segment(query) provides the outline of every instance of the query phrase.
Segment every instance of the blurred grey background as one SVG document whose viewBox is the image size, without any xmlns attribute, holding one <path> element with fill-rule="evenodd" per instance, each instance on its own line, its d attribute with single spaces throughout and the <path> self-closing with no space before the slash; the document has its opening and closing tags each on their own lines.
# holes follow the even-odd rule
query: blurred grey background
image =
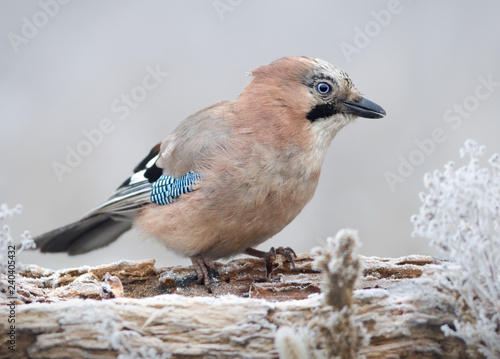
<svg viewBox="0 0 500 359">
<path fill-rule="evenodd" d="M 384 107 L 388 114 L 384 120 L 359 119 L 336 137 L 325 160 L 322 176 L 314 199 L 291 225 L 260 247 L 266 250 L 272 246 L 290 246 L 300 253 L 323 244 L 341 228 L 358 228 L 363 245 L 358 252 L 365 255 L 398 256 L 415 253 L 436 254 L 426 239 L 412 238 L 410 216 L 419 210 L 423 174 L 459 158 L 459 151 L 467 137 L 487 146 L 488 155 L 500 151 L 500 87 L 499 2 L 417 1 L 261 1 L 224 0 L 192 1 L 0 1 L 0 169 L 0 203 L 23 204 L 23 214 L 1 224 L 8 224 L 16 237 L 27 228 L 34 236 L 80 218 L 85 213 L 102 202 L 130 174 L 133 167 L 186 116 L 217 101 L 235 98 L 249 81 L 244 73 L 285 55 L 304 55 L 322 58 L 344 69 L 365 96 Z M 59 254 L 23 253 L 21 262 L 32 263 L 51 268 L 101 264 L 124 259 L 156 259 L 159 266 L 190 263 L 133 230 L 106 248 L 75 257 Z M 142 83 L 149 72 L 158 70 L 169 74 L 147 83 L 150 89 L 145 89 Z M 100 136 L 94 131 L 104 124 L 107 131 Z M 86 138 L 93 134 L 94 145 Z"/>
</svg>

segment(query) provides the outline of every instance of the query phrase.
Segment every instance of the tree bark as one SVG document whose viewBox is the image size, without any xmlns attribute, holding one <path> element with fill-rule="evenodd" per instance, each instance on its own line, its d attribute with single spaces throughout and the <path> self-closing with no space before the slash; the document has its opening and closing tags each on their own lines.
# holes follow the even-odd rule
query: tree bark
<svg viewBox="0 0 500 359">
<path fill-rule="evenodd" d="M 279 358 L 275 335 L 279 328 L 289 327 L 299 335 L 286 337 L 301 348 L 301 333 L 307 336 L 315 330 L 311 322 L 327 315 L 331 308 L 325 305 L 320 294 L 324 275 L 312 269 L 312 254 L 301 254 L 296 260 L 295 269 L 287 262 L 278 262 L 271 279 L 266 278 L 265 266 L 262 260 L 246 258 L 218 264 L 220 275 L 209 289 L 196 283 L 192 267 L 155 268 L 153 260 L 132 262 L 126 261 L 101 266 L 52 271 L 33 265 L 24 266 L 18 273 L 16 283 L 18 292 L 14 307 L 9 299 L 0 307 L 1 329 L 0 358 L 113 358 L 154 357 L 193 358 Z M 431 278 L 442 270 L 439 262 L 428 256 L 416 255 L 393 259 L 362 257 L 363 266 L 362 273 L 356 282 L 349 321 L 361 325 L 370 339 L 361 349 L 359 354 L 371 358 L 470 358 L 463 341 L 454 337 L 446 337 L 439 328 L 444 324 L 453 325 L 456 299 L 453 293 L 444 293 L 442 305 L 431 309 L 414 293 L 405 291 L 404 286 L 424 275 Z M 13 309 L 15 313 L 15 352 L 8 348 L 10 324 L 7 320 Z M 323 348 L 319 347 L 310 357 L 321 357 Z M 5 297 L 8 284 L 2 276 L 2 290 Z M 282 357 L 295 357 L 281 352 Z"/>
</svg>

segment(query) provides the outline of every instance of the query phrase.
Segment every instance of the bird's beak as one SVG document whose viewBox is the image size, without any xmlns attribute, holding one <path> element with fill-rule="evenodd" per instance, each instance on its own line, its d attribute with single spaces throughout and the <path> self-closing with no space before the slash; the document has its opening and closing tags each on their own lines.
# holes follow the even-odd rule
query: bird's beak
<svg viewBox="0 0 500 359">
<path fill-rule="evenodd" d="M 362 97 L 360 101 L 354 102 L 343 100 L 339 101 L 345 106 L 345 113 L 353 114 L 353 115 L 366 118 L 370 118 L 374 119 L 376 118 L 380 118 L 386 115 L 386 113 L 384 109 L 375 103 L 367 99 Z"/>
</svg>

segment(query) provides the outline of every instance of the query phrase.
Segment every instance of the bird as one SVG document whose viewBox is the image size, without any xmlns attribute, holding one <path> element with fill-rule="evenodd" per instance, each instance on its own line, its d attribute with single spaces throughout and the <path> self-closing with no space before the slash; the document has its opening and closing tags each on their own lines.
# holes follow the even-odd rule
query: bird
<svg viewBox="0 0 500 359">
<path fill-rule="evenodd" d="M 171 250 L 191 259 L 199 283 L 210 284 L 217 272 L 214 261 L 244 253 L 265 259 L 268 276 L 277 253 L 281 254 L 293 263 L 294 251 L 289 247 L 262 251 L 255 248 L 278 233 L 292 221 L 312 198 L 316 189 L 327 150 L 338 131 L 359 117 L 371 119 L 381 118 L 387 114 L 382 107 L 362 96 L 345 71 L 321 59 L 303 56 L 282 57 L 250 72 L 252 79 L 237 98 L 231 101 L 223 101 L 207 107 L 186 118 L 134 168 L 132 175 L 118 187 L 108 200 L 75 222 L 36 237 L 35 242 L 42 252 L 66 252 L 72 255 L 84 253 L 106 246 L 133 227 L 158 240 Z"/>
</svg>

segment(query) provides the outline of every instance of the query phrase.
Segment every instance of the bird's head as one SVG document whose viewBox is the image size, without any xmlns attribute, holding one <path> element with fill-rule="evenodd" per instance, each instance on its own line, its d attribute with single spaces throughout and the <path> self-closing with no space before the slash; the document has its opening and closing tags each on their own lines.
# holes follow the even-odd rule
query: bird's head
<svg viewBox="0 0 500 359">
<path fill-rule="evenodd" d="M 355 87 L 347 74 L 342 70 L 322 60 L 313 58 L 306 58 L 289 58 L 303 63 L 306 65 L 300 81 L 307 89 L 310 95 L 311 106 L 305 117 L 312 122 L 330 118 L 335 115 L 344 115 L 350 119 L 355 117 L 374 118 L 381 118 L 386 114 L 382 107 L 363 97 Z"/>
<path fill-rule="evenodd" d="M 259 118 L 259 122 L 254 124 L 265 133 L 265 137 L 276 143 L 286 143 L 291 144 L 300 142 L 305 146 L 309 145 L 324 152 L 337 132 L 346 125 L 358 117 L 374 119 L 383 117 L 386 113 L 382 107 L 363 97 L 355 87 L 347 74 L 340 69 L 322 60 L 314 58 L 294 56 L 281 58 L 265 66 L 260 67 L 252 71 L 253 80 L 245 89 L 236 101 L 246 110 L 240 112 L 252 114 L 244 119 L 247 126 L 251 119 Z"/>
<path fill-rule="evenodd" d="M 314 58 L 294 56 L 281 58 L 265 66 L 260 67 L 252 71 L 253 80 L 245 89 L 237 100 L 247 110 L 243 113 L 259 113 L 259 118 L 264 119 L 257 125 L 270 135 L 283 137 L 281 142 L 285 141 L 289 143 L 295 139 L 305 141 L 304 136 L 313 139 L 312 145 L 326 148 L 339 130 L 357 117 L 361 117 L 373 119 L 382 117 L 386 114 L 382 107 L 363 97 L 355 87 L 347 74 L 340 69 L 322 60 Z M 311 136 L 304 135 L 309 132 Z"/>
<path fill-rule="evenodd" d="M 279 58 L 268 65 L 259 67 L 251 72 L 254 79 L 247 90 L 251 90 L 255 88 L 264 87 L 268 90 L 275 90 L 276 92 L 267 95 L 274 96 L 280 101 L 282 106 L 296 107 L 304 104 L 305 99 L 307 102 L 307 107 L 300 110 L 307 110 L 306 117 L 311 122 L 323 120 L 342 113 L 351 119 L 355 117 L 374 118 L 381 118 L 386 114 L 382 107 L 363 97 L 355 87 L 346 72 L 320 59 L 300 56 Z"/>
<path fill-rule="evenodd" d="M 353 84 L 346 72 L 327 62 L 317 58 L 293 56 L 281 58 L 268 65 L 259 67 L 250 73 L 255 77 L 253 83 L 258 86 L 263 85 L 269 89 L 276 89 L 277 93 L 271 94 L 281 101 L 281 106 L 303 107 L 299 110 L 305 111 L 305 118 L 312 122 L 319 121 L 330 118 L 335 115 L 344 115 L 349 119 L 360 117 L 375 119 L 386 115 L 384 109 L 375 103 L 363 97 Z"/>
</svg>

